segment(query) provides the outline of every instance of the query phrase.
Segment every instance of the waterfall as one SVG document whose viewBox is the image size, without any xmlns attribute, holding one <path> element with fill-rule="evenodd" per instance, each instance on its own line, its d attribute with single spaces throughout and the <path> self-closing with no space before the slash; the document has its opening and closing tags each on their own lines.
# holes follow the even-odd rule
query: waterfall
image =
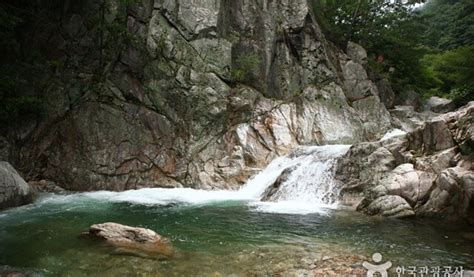
<svg viewBox="0 0 474 277">
<path fill-rule="evenodd" d="M 327 145 L 325 146 L 299 147 L 289 155 L 275 159 L 265 169 L 250 180 L 247 183 L 238 193 L 244 198 L 252 198 L 262 200 L 266 200 L 255 205 L 259 210 L 270 212 L 301 213 L 320 212 L 321 208 L 335 207 L 340 188 L 334 178 L 337 159 L 346 153 L 351 145 Z"/>
<path fill-rule="evenodd" d="M 90 201 L 125 202 L 143 205 L 166 205 L 172 203 L 178 203 L 196 205 L 207 205 L 214 202 L 233 201 L 245 201 L 253 209 L 265 212 L 305 214 L 310 213 L 323 213 L 325 208 L 331 208 L 336 204 L 338 188 L 334 178 L 335 164 L 338 158 L 348 151 L 350 145 L 329 145 L 323 146 L 299 147 L 288 155 L 276 158 L 263 170 L 251 179 L 239 191 L 221 190 L 210 191 L 187 188 L 148 188 L 119 192 L 103 191 L 49 196 L 38 201 L 37 206 L 46 203 L 60 203 L 64 202 L 87 206 L 90 205 Z"/>
<path fill-rule="evenodd" d="M 271 162 L 266 168 L 246 183 L 246 184 L 238 193 L 244 197 L 251 198 L 261 198 L 266 189 L 273 184 L 282 173 L 286 170 L 291 170 L 286 179 L 281 183 L 278 199 L 280 200 L 319 201 L 325 201 L 326 197 L 334 192 L 334 165 L 338 158 L 347 152 L 350 147 L 349 145 L 328 145 L 324 146 L 303 146 L 298 148 L 290 154 L 286 156 L 280 157 Z"/>
</svg>

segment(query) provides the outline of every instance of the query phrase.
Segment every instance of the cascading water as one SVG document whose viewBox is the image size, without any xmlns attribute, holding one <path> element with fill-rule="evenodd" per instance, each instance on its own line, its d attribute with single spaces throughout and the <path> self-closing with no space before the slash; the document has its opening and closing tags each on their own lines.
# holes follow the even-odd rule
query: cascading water
<svg viewBox="0 0 474 277">
<path fill-rule="evenodd" d="M 323 213 L 326 208 L 334 207 L 338 190 L 334 180 L 334 165 L 338 158 L 348 151 L 349 145 L 328 145 L 324 146 L 300 147 L 288 155 L 276 158 L 262 171 L 251 179 L 238 191 L 219 190 L 213 191 L 197 190 L 189 188 L 177 188 L 173 189 L 151 188 L 118 192 L 101 191 L 58 196 L 57 195 L 45 198 L 39 202 L 61 202 L 76 203 L 76 205 L 87 205 L 91 198 L 95 200 L 101 200 L 109 202 L 126 202 L 145 205 L 163 205 L 174 203 L 203 204 L 233 200 L 238 201 L 246 201 L 253 208 L 260 211 L 280 213 Z M 285 170 L 290 172 L 280 184 L 278 190 L 270 197 L 269 201 L 262 201 L 262 197 L 268 188 L 273 185 Z"/>
<path fill-rule="evenodd" d="M 265 169 L 248 182 L 238 193 L 243 196 L 249 196 L 260 199 L 263 197 L 268 201 L 258 203 L 253 205 L 259 210 L 269 212 L 300 213 L 323 212 L 322 208 L 330 208 L 335 207 L 339 189 L 334 179 L 335 169 L 335 164 L 338 158 L 347 152 L 350 147 L 349 145 L 329 145 L 323 146 L 300 147 L 289 155 L 276 159 Z M 276 181 L 278 186 L 270 193 L 265 194 L 267 189 L 271 186 L 275 184 Z"/>
</svg>

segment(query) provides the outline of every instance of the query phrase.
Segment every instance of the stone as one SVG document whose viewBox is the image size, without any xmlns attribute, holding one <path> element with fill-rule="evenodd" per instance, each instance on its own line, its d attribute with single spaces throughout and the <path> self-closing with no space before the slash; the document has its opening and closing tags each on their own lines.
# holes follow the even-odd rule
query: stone
<svg viewBox="0 0 474 277">
<path fill-rule="evenodd" d="M 45 25 L 54 27 L 53 35 L 35 36 L 32 43 L 40 42 L 63 56 L 61 70 L 45 71 L 44 80 L 52 79 L 50 91 L 45 94 L 48 110 L 45 117 L 20 127 L 5 136 L 20 143 L 12 145 L 11 158 L 30 180 L 47 180 L 73 191 L 113 190 L 117 191 L 147 187 L 190 187 L 208 189 L 236 189 L 278 155 L 284 155 L 299 145 L 348 144 L 381 138 L 390 126 L 390 118 L 364 68 L 367 53 L 359 46 L 350 43 L 347 54 L 327 41 L 323 31 L 311 15 L 311 6 L 307 0 L 288 1 L 198 1 L 145 0 L 124 5 L 123 1 L 107 1 L 105 12 L 93 1 L 74 2 L 74 10 L 61 16 L 46 19 Z M 101 16 L 102 10 L 107 24 L 119 30 L 128 30 L 126 36 L 105 32 L 102 37 L 97 28 L 88 29 L 88 23 Z M 237 80 L 232 73 L 239 68 L 239 57 L 252 57 L 247 80 Z M 104 78 L 93 78 L 97 68 L 104 68 Z M 103 38 L 101 50 L 93 38 Z M 127 12 L 120 21 L 121 11 Z"/>
<path fill-rule="evenodd" d="M 378 198 L 373 201 L 368 206 L 364 208 L 359 208 L 365 210 L 363 211 L 369 215 L 380 215 L 388 217 L 401 218 L 410 217 L 415 215 L 413 210 L 406 200 L 399 196 L 395 195 L 386 195 Z"/>
<path fill-rule="evenodd" d="M 459 166 L 443 170 L 437 177 L 432 190 L 426 202 L 419 205 L 416 209 L 417 215 L 422 216 L 439 217 L 451 220 L 457 220 L 464 217 L 469 223 L 474 224 L 474 174 L 471 169 L 471 167 L 466 168 Z"/>
<path fill-rule="evenodd" d="M 294 168 L 291 167 L 284 170 L 283 171 L 279 176 L 275 182 L 266 189 L 262 195 L 261 200 L 262 201 L 267 201 L 265 202 L 272 201 L 277 201 L 278 199 L 278 193 L 281 187 L 281 186 L 287 179 L 294 169 Z"/>
<path fill-rule="evenodd" d="M 58 193 L 64 193 L 67 191 L 66 190 L 57 185 L 54 181 L 50 181 L 46 180 L 42 179 L 44 180 L 36 181 L 32 181 L 28 182 L 31 188 L 37 192 L 41 192 Z"/>
<path fill-rule="evenodd" d="M 427 122 L 424 127 L 422 135 L 423 137 L 423 141 L 427 151 L 437 151 L 446 149 L 454 146 L 454 142 L 452 136 L 452 134 L 449 129 L 445 121 L 437 118 Z"/>
<path fill-rule="evenodd" d="M 162 255 L 166 257 L 171 257 L 174 253 L 171 243 L 168 239 L 161 236 L 152 230 L 143 228 L 129 226 L 111 222 L 106 222 L 108 223 L 95 224 L 90 227 L 88 234 L 83 234 L 93 238 L 104 240 L 108 243 L 116 247 L 121 251 L 127 252 L 133 254 L 142 254 L 149 256 Z"/>
<path fill-rule="evenodd" d="M 232 44 L 228 41 L 224 39 L 213 39 L 203 38 L 201 39 L 194 40 L 190 43 L 196 50 L 198 55 L 209 65 L 211 70 L 219 76 L 228 80 L 230 79 L 231 58 Z"/>
<path fill-rule="evenodd" d="M 0 210 L 4 209 L 23 205 L 28 204 L 32 202 L 34 198 L 34 194 L 31 188 L 13 167 L 9 163 L 4 161 L 0 161 Z"/>
<path fill-rule="evenodd" d="M 84 20 L 83 19 L 80 15 L 76 14 L 72 15 L 67 23 L 64 28 L 65 28 L 65 34 L 67 34 L 70 38 L 74 38 L 78 37 L 87 30 L 84 24 Z"/>
<path fill-rule="evenodd" d="M 354 101 L 362 99 L 366 97 L 374 95 L 374 86 L 372 82 L 368 78 L 367 74 L 362 65 L 351 60 L 343 63 L 342 73 L 343 72 L 345 88 L 346 88 L 346 96 L 350 101 Z"/>
<path fill-rule="evenodd" d="M 420 94 L 412 90 L 407 90 L 409 91 L 404 91 L 398 94 L 395 100 L 395 105 L 404 106 L 410 106 L 414 107 L 415 111 L 422 111 L 423 109 L 423 102 L 421 97 Z"/>
<path fill-rule="evenodd" d="M 10 154 L 12 145 L 11 145 L 5 137 L 1 136 L 0 137 L 0 161 L 9 161 Z"/>
<path fill-rule="evenodd" d="M 189 39 L 203 32 L 209 32 L 214 31 L 214 36 L 216 35 L 215 31 L 216 31 L 218 20 L 218 15 L 220 7 L 220 1 L 210 0 L 200 1 L 197 5 L 197 3 L 184 0 L 180 0 L 176 1 L 172 0 L 167 0 L 163 1 L 155 1 L 155 5 L 158 4 L 158 7 L 162 9 L 167 18 L 177 26 L 182 34 L 188 39 Z M 162 2 L 162 4 L 158 3 Z"/>
<path fill-rule="evenodd" d="M 390 82 L 386 79 L 380 79 L 375 83 L 378 90 L 378 95 L 381 101 L 387 109 L 390 109 L 394 107 L 395 103 L 395 94 L 391 86 Z"/>
<path fill-rule="evenodd" d="M 392 123 L 397 127 L 405 131 L 410 132 L 422 126 L 425 122 L 434 118 L 438 115 L 429 111 L 417 112 L 413 106 L 396 106 L 389 111 L 392 117 Z"/>
<path fill-rule="evenodd" d="M 414 214 L 421 217 L 437 217 L 455 221 L 464 220 L 472 223 L 474 211 L 473 206 L 473 184 L 472 157 L 470 147 L 473 127 L 474 102 L 461 108 L 456 111 L 432 117 L 430 112 L 426 112 L 429 116 L 423 117 L 412 108 L 396 107 L 397 112 L 405 114 L 406 118 L 419 118 L 416 128 L 403 135 L 384 141 L 354 144 L 350 149 L 338 162 L 336 170 L 336 177 L 343 185 L 341 198 L 349 206 L 356 206 L 359 211 L 369 214 L 378 214 L 388 216 L 409 216 Z"/>
<path fill-rule="evenodd" d="M 453 111 L 456 107 L 454 102 L 451 100 L 434 96 L 432 96 L 426 101 L 425 106 L 425 110 L 428 110 L 437 113 L 445 113 Z"/>
<path fill-rule="evenodd" d="M 370 140 L 380 139 L 391 127 L 390 115 L 383 104 L 379 101 L 378 96 L 374 95 L 353 102 L 352 105 L 359 115 L 364 125 L 367 134 L 367 138 Z"/>
<path fill-rule="evenodd" d="M 347 54 L 353 61 L 362 65 L 365 65 L 367 62 L 367 53 L 365 49 L 360 45 L 353 42 L 349 41 L 347 47 L 347 51 L 346 49 Z"/>
</svg>

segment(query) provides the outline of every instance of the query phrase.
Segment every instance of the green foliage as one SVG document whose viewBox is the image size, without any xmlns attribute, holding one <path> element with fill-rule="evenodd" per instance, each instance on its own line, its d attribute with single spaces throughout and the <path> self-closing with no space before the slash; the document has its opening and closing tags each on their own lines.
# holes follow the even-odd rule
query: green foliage
<svg viewBox="0 0 474 277">
<path fill-rule="evenodd" d="M 431 48 L 444 50 L 453 49 L 464 46 L 468 46 L 474 44 L 474 2 L 471 0 L 432 0 L 423 7 L 421 12 L 425 18 L 428 27 L 423 37 L 423 43 Z"/>
<path fill-rule="evenodd" d="M 425 56 L 423 60 L 424 66 L 436 81 L 436 86 L 427 94 L 441 96 L 453 99 L 457 105 L 461 105 L 473 100 L 474 100 L 474 45 L 463 47 L 442 52 L 432 53 Z"/>
<path fill-rule="evenodd" d="M 424 61 L 425 64 L 431 72 L 433 72 L 434 77 L 442 82 L 441 91 L 447 92 L 454 88 L 460 88 L 464 86 L 470 87 L 474 87 L 474 45 L 463 47 L 435 54 L 430 54 L 425 56 Z"/>
<path fill-rule="evenodd" d="M 258 54 L 251 53 L 249 54 L 242 54 L 235 59 L 231 71 L 231 79 L 235 82 L 243 83 L 247 83 L 251 82 L 254 77 L 256 72 L 258 72 L 260 66 L 262 61 Z"/>
<path fill-rule="evenodd" d="M 372 39 L 379 39 L 385 32 L 397 32 L 398 26 L 397 25 L 408 20 L 413 17 L 411 8 L 411 4 L 417 2 L 423 2 L 413 0 L 403 4 L 399 1 L 375 0 L 312 0 L 313 12 L 317 20 L 327 34 L 334 39 L 344 47 L 348 41 L 363 41 L 365 46 L 372 43 Z"/>
<path fill-rule="evenodd" d="M 401 92 L 408 89 L 420 91 L 431 87 L 432 80 L 419 62 L 428 49 L 420 47 L 421 37 L 425 27 L 423 20 L 413 9 L 411 4 L 422 1 L 410 1 L 406 3 L 378 0 L 313 0 L 313 7 L 314 14 L 331 40 L 336 41 L 341 47 L 345 47 L 348 41 L 354 41 L 359 43 L 367 50 L 369 57 L 369 66 L 390 80 L 395 90 Z"/>
<path fill-rule="evenodd" d="M 414 9 L 411 4 L 425 1 L 410 1 L 403 3 L 399 1 L 371 0 L 313 0 L 313 13 L 329 38 L 344 48 L 349 40 L 357 42 L 367 49 L 369 57 L 369 67 L 390 81 L 395 91 L 402 95 L 404 91 L 414 90 L 425 95 L 439 95 L 455 99 L 459 103 L 464 103 L 472 96 L 473 80 L 474 72 L 472 68 L 474 64 L 473 56 L 474 32 L 474 2 L 470 0 L 432 0 L 419 9 Z"/>
</svg>

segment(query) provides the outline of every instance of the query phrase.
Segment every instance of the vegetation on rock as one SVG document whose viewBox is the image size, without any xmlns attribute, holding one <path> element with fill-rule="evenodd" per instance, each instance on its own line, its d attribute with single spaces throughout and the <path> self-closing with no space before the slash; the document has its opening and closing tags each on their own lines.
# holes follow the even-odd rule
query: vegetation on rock
<svg viewBox="0 0 474 277">
<path fill-rule="evenodd" d="M 426 97 L 437 95 L 454 99 L 459 106 L 473 99 L 474 53 L 474 3 L 468 0 L 456 1 L 449 0 L 413 1 L 379 1 L 363 0 L 355 1 L 313 0 L 313 6 L 314 14 L 329 38 L 343 47 L 351 40 L 359 43 L 368 50 L 369 58 L 369 67 L 389 80 L 396 93 L 403 96 L 405 91 L 413 90 Z M 428 2 L 420 6 L 419 2 Z"/>
</svg>

